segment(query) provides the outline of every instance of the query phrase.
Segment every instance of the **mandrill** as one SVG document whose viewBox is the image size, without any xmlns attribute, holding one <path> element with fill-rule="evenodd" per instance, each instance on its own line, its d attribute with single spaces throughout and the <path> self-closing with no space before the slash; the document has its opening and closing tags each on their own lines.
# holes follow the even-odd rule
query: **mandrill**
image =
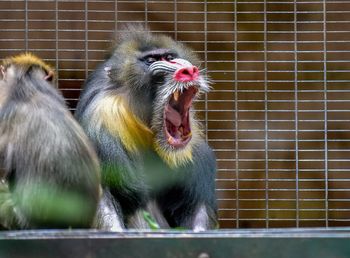
<svg viewBox="0 0 350 258">
<path fill-rule="evenodd" d="M 198 95 L 209 91 L 208 81 L 198 68 L 198 60 L 190 49 L 164 35 L 153 35 L 147 31 L 141 31 L 137 28 L 129 28 L 129 31 L 124 33 L 108 59 L 91 74 L 87 80 L 76 110 L 76 117 L 94 144 L 102 164 L 102 182 L 104 189 L 103 200 L 99 208 L 99 226 L 106 229 L 135 228 L 145 228 L 149 226 L 145 214 L 152 216 L 161 228 L 184 228 L 199 231 L 217 227 L 217 210 L 215 192 L 215 182 L 216 164 L 214 154 L 202 137 L 200 127 L 191 108 L 194 100 Z"/>
<path fill-rule="evenodd" d="M 97 156 L 88 138 L 67 108 L 63 98 L 54 87 L 52 68 L 34 55 L 28 53 L 5 59 L 2 63 L 0 70 L 0 192 L 0 228 L 9 229 L 66 228 L 89 228 L 93 225 L 100 196 L 100 169 Z"/>
</svg>

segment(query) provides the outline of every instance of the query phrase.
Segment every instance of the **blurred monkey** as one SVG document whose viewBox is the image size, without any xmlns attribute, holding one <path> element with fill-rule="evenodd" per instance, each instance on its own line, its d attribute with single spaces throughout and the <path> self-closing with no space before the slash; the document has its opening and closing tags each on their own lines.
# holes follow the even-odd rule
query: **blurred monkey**
<svg viewBox="0 0 350 258">
<path fill-rule="evenodd" d="M 0 225 L 7 229 L 44 228 L 87 228 L 92 226 L 100 196 L 100 176 L 99 164 L 96 154 L 84 132 L 70 113 L 61 94 L 54 87 L 54 73 L 52 68 L 34 55 L 27 53 L 5 59 L 2 63 L 1 69 L 0 90 L 0 160 L 2 169 L 0 173 Z"/>
<path fill-rule="evenodd" d="M 128 32 L 124 33 L 108 59 L 102 64 L 88 77 L 77 107 L 76 117 L 96 147 L 102 166 L 102 180 L 105 192 L 110 197 L 109 204 L 112 200 L 116 208 L 115 214 L 121 217 L 122 223 L 129 228 L 147 228 L 143 211 L 149 211 L 162 228 L 177 227 L 198 230 L 210 229 L 217 226 L 217 212 L 215 192 L 215 182 L 216 162 L 212 151 L 202 137 L 200 127 L 191 108 L 193 100 L 201 93 L 208 92 L 210 88 L 206 77 L 198 68 L 198 61 L 192 50 L 164 35 L 154 35 L 137 27 L 130 27 Z M 102 214 L 100 223 L 104 224 Z"/>
</svg>

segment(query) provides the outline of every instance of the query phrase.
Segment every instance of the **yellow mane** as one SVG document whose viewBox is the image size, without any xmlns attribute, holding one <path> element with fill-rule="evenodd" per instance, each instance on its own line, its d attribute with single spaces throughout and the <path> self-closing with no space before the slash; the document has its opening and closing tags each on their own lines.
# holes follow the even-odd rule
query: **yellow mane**
<svg viewBox="0 0 350 258">
<path fill-rule="evenodd" d="M 184 149 L 175 151 L 168 151 L 161 147 L 162 146 L 158 143 L 154 143 L 154 148 L 159 156 L 172 168 L 176 168 L 180 166 L 193 161 L 192 156 L 192 146 L 186 146 Z"/>
<path fill-rule="evenodd" d="M 133 114 L 127 104 L 123 96 L 116 95 L 118 96 L 109 96 L 105 97 L 100 106 L 100 117 L 102 125 L 113 135 L 119 137 L 122 143 L 127 150 L 133 153 L 137 153 L 140 148 L 144 148 L 149 147 L 152 141 L 153 135 L 151 130 L 138 118 Z"/>
</svg>

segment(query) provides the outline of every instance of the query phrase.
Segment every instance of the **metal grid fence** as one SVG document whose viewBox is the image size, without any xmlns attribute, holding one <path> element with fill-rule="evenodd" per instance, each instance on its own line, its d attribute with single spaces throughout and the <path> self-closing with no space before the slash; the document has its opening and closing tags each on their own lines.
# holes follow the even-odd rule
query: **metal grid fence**
<svg viewBox="0 0 350 258">
<path fill-rule="evenodd" d="M 350 225 L 350 17 L 350 2 L 346 0 L 235 0 L 228 1 L 208 0 L 173 0 L 96 1 L 86 0 L 21 1 L 17 0 L 7 1 L 0 0 L 0 59 L 23 51 L 34 52 L 55 66 L 58 73 L 58 84 L 73 111 L 84 79 L 104 57 L 115 31 L 119 30 L 124 23 L 139 21 L 147 24 L 154 31 L 166 33 L 191 46 L 200 56 L 214 82 L 214 90 L 195 104 L 200 118 L 206 126 L 206 134 L 209 142 L 216 152 L 218 164 L 217 191 L 221 228 L 248 227 L 270 227 L 345 226 Z"/>
</svg>

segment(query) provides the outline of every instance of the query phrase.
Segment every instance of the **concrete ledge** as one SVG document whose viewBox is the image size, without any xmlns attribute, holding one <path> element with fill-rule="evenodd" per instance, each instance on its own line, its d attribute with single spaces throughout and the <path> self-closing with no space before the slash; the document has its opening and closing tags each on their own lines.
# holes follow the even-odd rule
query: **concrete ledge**
<svg viewBox="0 0 350 258">
<path fill-rule="evenodd" d="M 149 258 L 191 257 L 206 258 L 219 257 L 232 258 L 236 257 L 241 258 L 263 257 L 280 258 L 312 257 L 323 258 L 350 258 L 350 228 L 338 228 L 324 229 L 320 228 L 308 229 L 267 229 L 246 230 L 242 229 L 234 230 L 220 230 L 195 233 L 191 231 L 128 231 L 117 233 L 88 230 L 41 230 L 19 231 L 0 231 L 0 258 L 7 258 L 71 258 L 97 258 L 136 257 Z"/>
</svg>

